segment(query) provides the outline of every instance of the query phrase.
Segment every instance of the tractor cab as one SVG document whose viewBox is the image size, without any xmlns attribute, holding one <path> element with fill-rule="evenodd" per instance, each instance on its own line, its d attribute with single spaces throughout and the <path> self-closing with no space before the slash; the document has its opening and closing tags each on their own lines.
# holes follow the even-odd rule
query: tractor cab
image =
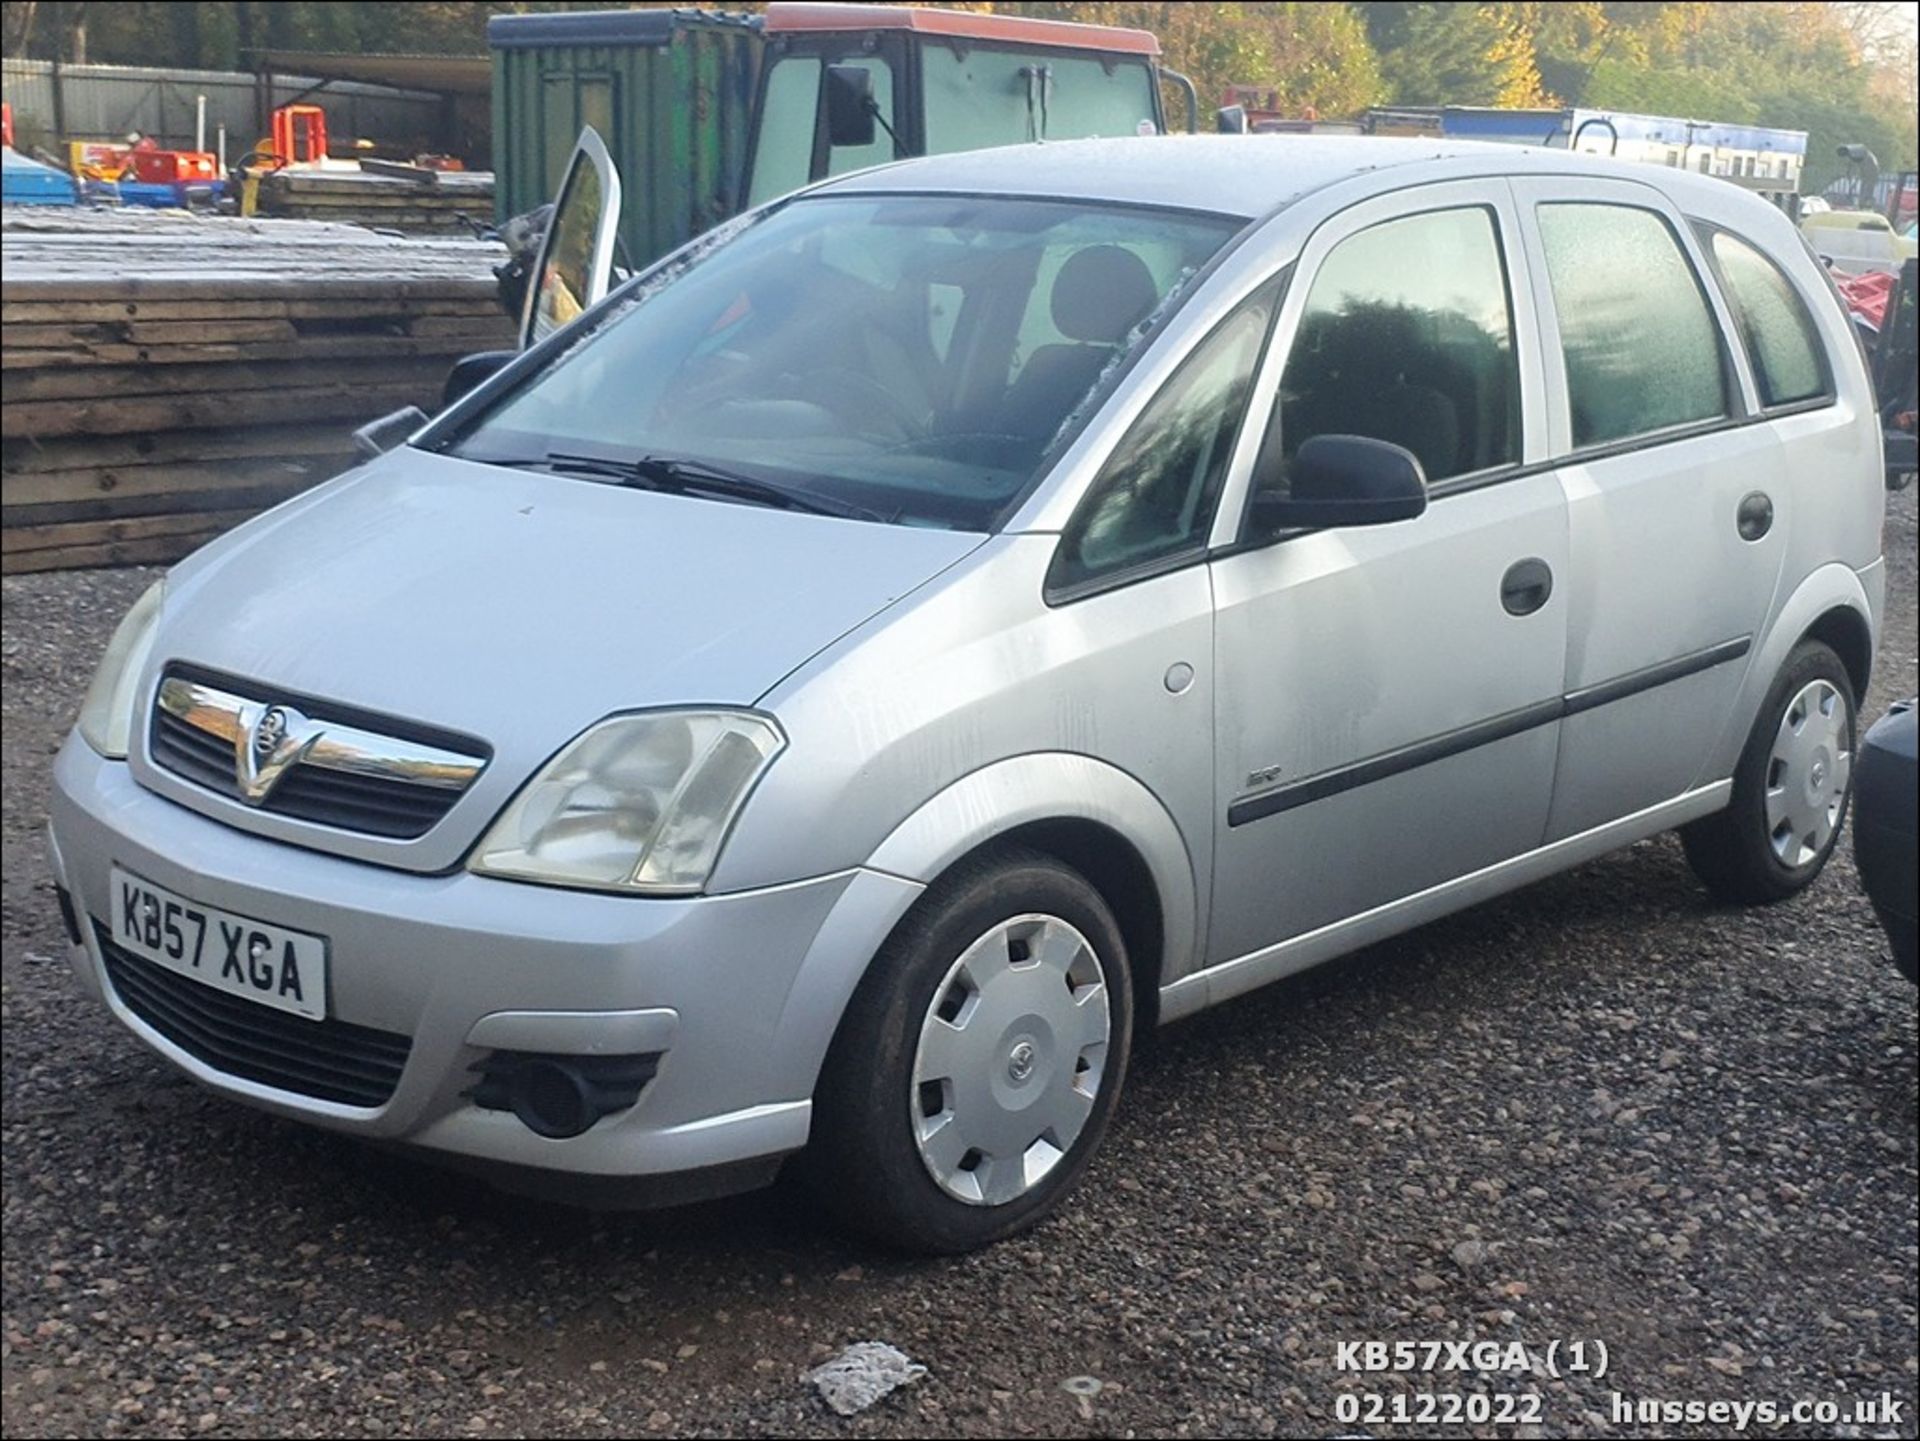
<svg viewBox="0 0 1920 1441">
<path fill-rule="evenodd" d="M 775 0 L 758 16 L 683 8 L 494 16 L 487 27 L 494 58 L 496 208 L 510 256 L 497 270 L 503 305 L 520 318 L 523 349 L 568 323 L 616 282 L 734 215 L 824 178 L 909 157 L 1039 141 L 1163 134 L 1162 78 L 1186 91 L 1188 130 L 1195 126 L 1197 98 L 1190 80 L 1160 66 L 1157 37 L 1135 29 L 917 7 Z M 447 405 L 505 365 L 515 352 L 487 352 L 458 362 L 445 385 Z"/>
<path fill-rule="evenodd" d="M 1160 79 L 1185 87 L 1190 129 L 1196 105 L 1190 82 L 1159 65 L 1159 41 L 1141 30 L 897 5 L 773 2 L 760 15 L 687 8 L 496 15 L 487 23 L 493 65 L 496 221 L 527 214 L 554 199 L 570 168 L 575 141 L 589 127 L 600 136 L 627 189 L 618 227 L 624 259 L 639 268 L 745 209 L 832 175 L 908 157 L 1044 140 L 1130 136 L 1164 131 Z"/>
<path fill-rule="evenodd" d="M 1161 133 L 1165 128 L 1158 79 L 1159 41 L 1148 31 L 905 6 L 773 3 L 762 24 L 766 44 L 742 208 L 756 205 L 819 179 L 901 158 L 1045 140 Z"/>
</svg>

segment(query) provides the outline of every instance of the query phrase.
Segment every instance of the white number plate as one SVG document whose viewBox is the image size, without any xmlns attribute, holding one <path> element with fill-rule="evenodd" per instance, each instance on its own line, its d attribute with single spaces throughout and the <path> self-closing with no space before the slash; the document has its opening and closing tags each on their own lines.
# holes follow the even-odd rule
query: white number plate
<svg viewBox="0 0 1920 1441">
<path fill-rule="evenodd" d="M 112 870 L 112 935 L 117 944 L 156 964 L 217 989 L 316 1021 L 326 1018 L 326 938 L 277 926 L 194 902 L 114 866 Z"/>
</svg>

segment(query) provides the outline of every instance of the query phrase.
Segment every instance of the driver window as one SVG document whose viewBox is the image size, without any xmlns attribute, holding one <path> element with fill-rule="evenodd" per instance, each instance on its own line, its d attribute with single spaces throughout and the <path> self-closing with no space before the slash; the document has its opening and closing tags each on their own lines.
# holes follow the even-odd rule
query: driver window
<svg viewBox="0 0 1920 1441">
<path fill-rule="evenodd" d="M 818 57 L 788 56 L 777 61 L 768 73 L 760 130 L 754 160 L 748 202 L 753 207 L 808 184 L 823 63 Z"/>
<path fill-rule="evenodd" d="M 1122 439 L 1069 523 L 1049 575 L 1049 589 L 1057 591 L 1203 547 L 1245 410 L 1250 386 L 1271 325 L 1280 289 L 1280 280 L 1269 281 L 1195 348 Z"/>
<path fill-rule="evenodd" d="M 1286 461 L 1313 435 L 1348 434 L 1389 441 L 1415 453 L 1430 483 L 1519 461 L 1519 387 L 1504 263 L 1492 211 L 1477 206 L 1423 213 L 1374 225 L 1341 242 L 1329 253 L 1312 281 L 1282 377 L 1278 440 Z M 1285 478 L 1276 475 L 1269 485 L 1282 489 Z"/>
</svg>

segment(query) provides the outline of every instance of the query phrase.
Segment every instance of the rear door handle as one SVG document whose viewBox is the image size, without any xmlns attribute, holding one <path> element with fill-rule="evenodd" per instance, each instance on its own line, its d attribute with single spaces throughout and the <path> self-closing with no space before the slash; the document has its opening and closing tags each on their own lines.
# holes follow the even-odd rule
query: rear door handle
<svg viewBox="0 0 1920 1441">
<path fill-rule="evenodd" d="M 1742 539 L 1749 542 L 1757 542 L 1770 532 L 1774 518 L 1774 508 L 1770 498 L 1765 492 L 1756 491 L 1744 496 L 1737 509 L 1736 520 L 1738 532 Z"/>
<path fill-rule="evenodd" d="M 1538 558 L 1527 558 L 1513 564 L 1503 575 L 1500 593 L 1503 606 L 1510 615 L 1522 616 L 1534 613 L 1545 605 L 1552 592 L 1553 579 L 1551 570 L 1545 561 Z"/>
</svg>

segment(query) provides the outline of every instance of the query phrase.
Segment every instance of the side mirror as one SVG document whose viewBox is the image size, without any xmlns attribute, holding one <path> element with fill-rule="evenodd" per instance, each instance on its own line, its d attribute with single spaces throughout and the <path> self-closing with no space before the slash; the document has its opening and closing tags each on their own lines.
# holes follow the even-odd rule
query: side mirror
<svg viewBox="0 0 1920 1441">
<path fill-rule="evenodd" d="M 1260 490 L 1261 476 L 1257 471 L 1250 517 L 1256 534 L 1269 535 L 1280 530 L 1380 524 L 1415 518 L 1424 512 L 1427 504 L 1426 481 L 1421 463 L 1409 449 L 1383 441 L 1355 435 L 1319 435 L 1302 443 L 1288 467 L 1289 489 Z M 1262 469 L 1267 469 L 1268 457 L 1262 456 Z"/>
<path fill-rule="evenodd" d="M 517 357 L 518 352 L 511 350 L 496 350 L 477 353 L 463 357 L 455 362 L 444 383 L 441 399 L 441 410 L 451 406 Z"/>
<path fill-rule="evenodd" d="M 876 135 L 875 118 L 876 104 L 873 98 L 873 75 L 870 69 L 855 65 L 833 65 L 826 68 L 825 77 L 828 138 L 830 146 L 865 146 L 873 143 Z"/>
<path fill-rule="evenodd" d="M 1222 134 L 1250 134 L 1250 124 L 1246 108 L 1240 105 L 1230 105 L 1216 111 L 1216 131 Z"/>
<path fill-rule="evenodd" d="M 401 445 L 417 430 L 428 423 L 429 418 L 419 407 L 409 405 L 368 423 L 353 432 L 352 438 L 356 452 L 362 459 L 371 460 Z"/>
</svg>

